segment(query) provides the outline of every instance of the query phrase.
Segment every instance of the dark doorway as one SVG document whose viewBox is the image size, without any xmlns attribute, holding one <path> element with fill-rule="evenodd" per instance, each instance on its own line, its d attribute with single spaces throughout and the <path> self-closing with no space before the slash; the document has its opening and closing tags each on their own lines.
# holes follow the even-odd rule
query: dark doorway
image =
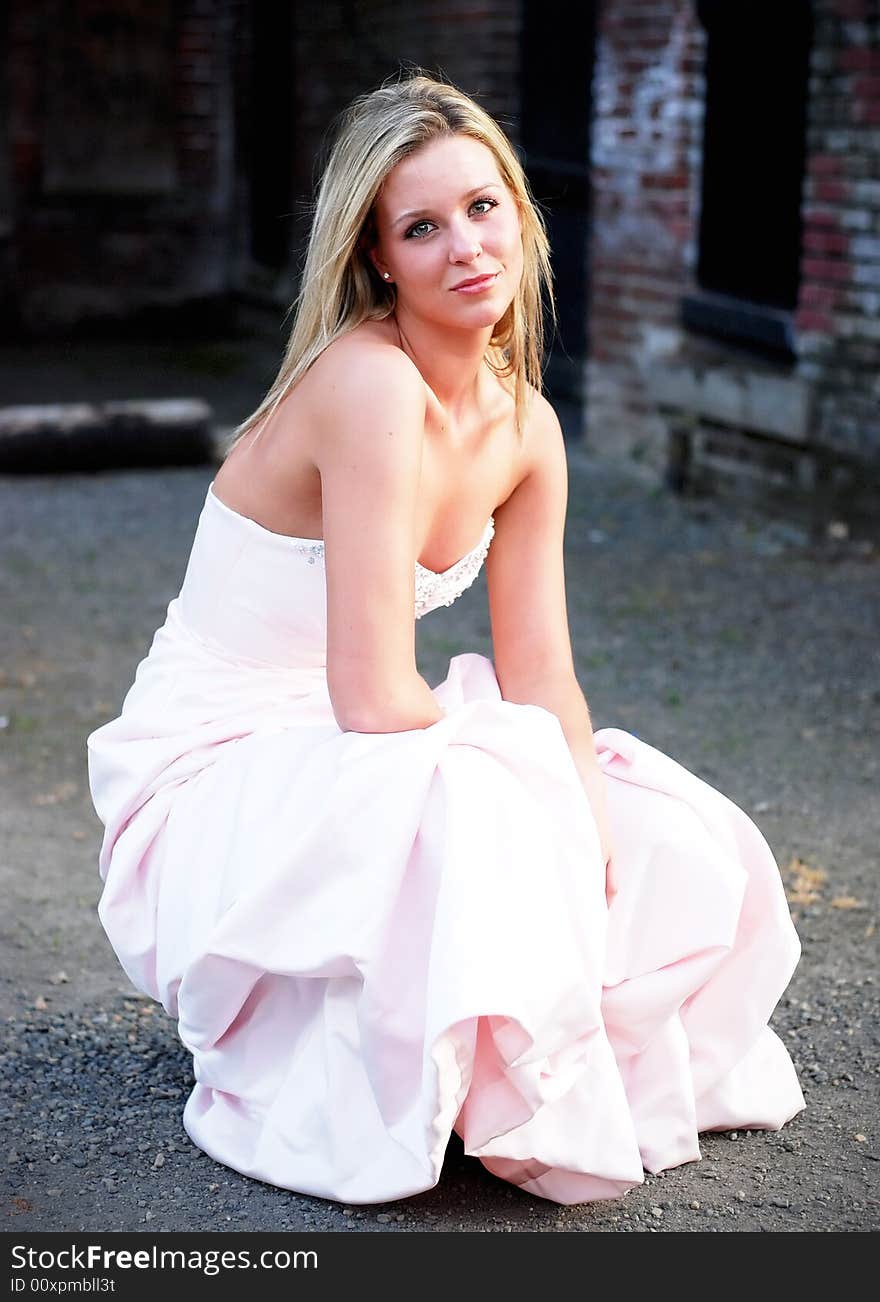
<svg viewBox="0 0 880 1302">
<path fill-rule="evenodd" d="M 293 47 L 294 43 L 293 20 L 295 6 L 291 3 L 268 4 L 254 3 L 248 6 L 251 52 L 246 102 L 244 106 L 243 163 L 249 193 L 250 231 L 250 252 L 253 262 L 270 269 L 282 269 L 289 260 L 292 223 L 291 210 L 291 182 L 294 141 Z"/>
<path fill-rule="evenodd" d="M 521 42 L 521 131 L 522 160 L 534 195 L 545 213 L 551 246 L 558 319 L 558 327 L 545 371 L 545 391 L 558 410 L 567 437 L 581 436 L 585 418 L 590 190 L 590 141 L 592 110 L 592 85 L 596 22 L 596 0 L 574 7 L 562 0 L 524 0 Z"/>
<path fill-rule="evenodd" d="M 801 209 L 806 147 L 806 117 L 813 20 L 810 0 L 737 0 L 698 0 L 697 13 L 706 30 L 705 111 L 697 278 L 701 293 L 685 297 L 682 306 L 686 325 L 793 361 L 796 355 L 792 315 L 798 301 L 802 218 Z"/>
</svg>

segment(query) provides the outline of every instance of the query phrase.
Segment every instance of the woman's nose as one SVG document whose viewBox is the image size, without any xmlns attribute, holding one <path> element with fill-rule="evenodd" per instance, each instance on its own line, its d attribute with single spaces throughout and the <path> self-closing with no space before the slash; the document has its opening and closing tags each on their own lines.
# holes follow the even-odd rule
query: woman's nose
<svg viewBox="0 0 880 1302">
<path fill-rule="evenodd" d="M 453 228 L 450 240 L 450 259 L 457 262 L 462 261 L 468 262 L 475 260 L 481 254 L 481 246 L 474 239 L 472 230 Z"/>
</svg>

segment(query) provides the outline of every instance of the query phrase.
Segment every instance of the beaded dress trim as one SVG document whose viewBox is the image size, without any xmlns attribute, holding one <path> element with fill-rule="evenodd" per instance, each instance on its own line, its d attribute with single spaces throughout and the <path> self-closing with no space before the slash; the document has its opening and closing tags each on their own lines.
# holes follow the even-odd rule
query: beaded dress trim
<svg viewBox="0 0 880 1302">
<path fill-rule="evenodd" d="M 494 517 L 490 516 L 480 540 L 473 549 L 443 572 L 435 572 L 415 561 L 415 617 L 418 618 L 441 605 L 450 606 L 475 580 L 483 564 L 494 534 Z M 238 512 L 219 499 L 210 486 L 208 497 L 225 512 L 243 521 L 269 538 L 283 543 L 296 553 L 304 556 L 310 565 L 323 559 L 324 541 L 277 534 Z"/>
<path fill-rule="evenodd" d="M 494 534 L 494 517 L 490 517 L 480 541 L 471 551 L 445 571 L 438 573 L 425 568 L 416 560 L 415 589 L 415 614 L 416 618 L 441 605 L 449 606 L 474 582 L 483 564 Z"/>
</svg>

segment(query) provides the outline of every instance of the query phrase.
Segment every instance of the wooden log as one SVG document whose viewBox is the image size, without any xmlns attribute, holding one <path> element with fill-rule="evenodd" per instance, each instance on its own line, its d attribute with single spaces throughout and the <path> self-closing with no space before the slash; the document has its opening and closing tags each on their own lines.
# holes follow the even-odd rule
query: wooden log
<svg viewBox="0 0 880 1302">
<path fill-rule="evenodd" d="M 170 398 L 87 403 L 22 405 L 0 408 L 0 474 L 45 474 L 154 466 L 199 465 L 215 460 L 212 408 L 200 398 Z"/>
</svg>

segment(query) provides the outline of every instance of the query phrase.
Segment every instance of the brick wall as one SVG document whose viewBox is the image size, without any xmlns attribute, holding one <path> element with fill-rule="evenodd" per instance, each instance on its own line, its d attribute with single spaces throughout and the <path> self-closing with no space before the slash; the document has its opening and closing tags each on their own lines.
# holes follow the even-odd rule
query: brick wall
<svg viewBox="0 0 880 1302">
<path fill-rule="evenodd" d="M 695 20 L 691 0 L 604 0 L 600 14 L 594 81 L 594 130 L 592 152 L 593 215 L 591 252 L 590 351 L 588 366 L 588 438 L 592 446 L 610 455 L 655 460 L 663 437 L 662 423 L 653 415 L 640 383 L 641 372 L 652 358 L 673 348 L 678 338 L 678 300 L 694 264 L 702 105 L 703 32 Z"/>
<path fill-rule="evenodd" d="M 215 296 L 227 289 L 233 189 L 231 52 L 233 36 L 230 5 L 222 0 L 168 0 L 121 8 L 115 4 L 63 5 L 54 0 L 13 0 L 9 12 L 7 76 L 11 209 L 3 328 L 24 334 L 61 333 L 84 321 L 125 317 L 148 305 L 172 305 Z M 91 152 L 102 153 L 101 169 L 90 165 Z"/>
<path fill-rule="evenodd" d="M 820 396 L 819 438 L 823 444 L 880 460 L 880 8 L 875 0 L 815 0 L 815 44 L 811 63 L 807 174 L 804 191 L 800 305 L 797 315 L 800 372 L 817 386 Z"/>
<path fill-rule="evenodd" d="M 704 34 L 691 0 L 603 0 L 595 77 L 595 117 L 592 156 L 594 195 L 587 438 L 592 446 L 613 456 L 634 457 L 660 470 L 665 463 L 667 430 L 646 396 L 645 372 L 688 346 L 688 335 L 678 321 L 681 295 L 695 288 L 702 146 Z M 795 316 L 795 362 L 786 369 L 817 386 L 819 418 L 816 437 L 824 446 L 857 452 L 880 463 L 880 21 L 877 0 L 814 0 L 815 28 L 811 62 L 799 304 Z"/>
</svg>

